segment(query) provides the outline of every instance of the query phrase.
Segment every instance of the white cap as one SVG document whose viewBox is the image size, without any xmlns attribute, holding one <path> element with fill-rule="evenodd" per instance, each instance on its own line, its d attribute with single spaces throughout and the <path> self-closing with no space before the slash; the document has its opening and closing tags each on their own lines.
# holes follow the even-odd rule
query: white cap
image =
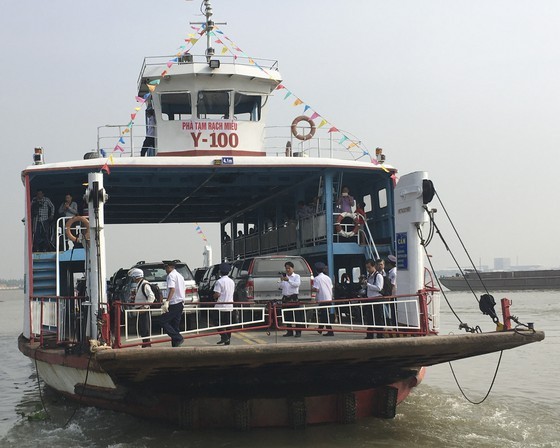
<svg viewBox="0 0 560 448">
<path fill-rule="evenodd" d="M 144 276 L 144 274 L 142 270 L 138 268 L 134 268 L 128 271 L 128 275 L 133 278 L 143 278 Z"/>
</svg>

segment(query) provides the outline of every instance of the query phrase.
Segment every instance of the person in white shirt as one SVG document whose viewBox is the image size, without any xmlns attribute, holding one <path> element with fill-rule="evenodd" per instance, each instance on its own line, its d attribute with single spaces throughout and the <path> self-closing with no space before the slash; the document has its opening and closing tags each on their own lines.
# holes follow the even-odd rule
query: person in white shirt
<svg viewBox="0 0 560 448">
<path fill-rule="evenodd" d="M 233 311 L 233 307 L 235 283 L 228 275 L 231 269 L 230 263 L 220 263 L 219 270 L 221 277 L 216 282 L 213 290 L 214 292 L 214 298 L 217 302 L 215 308 L 220 309 L 220 317 L 219 321 L 221 326 L 231 324 L 231 316 Z M 231 328 L 226 327 L 224 331 L 220 334 L 221 338 L 217 343 L 218 344 L 230 345 L 231 335 Z"/>
<path fill-rule="evenodd" d="M 294 272 L 294 265 L 290 260 L 284 264 L 285 272 L 282 273 L 280 285 L 282 293 L 282 303 L 290 303 L 289 307 L 299 307 L 299 289 L 301 282 L 300 276 Z M 286 320 L 290 320 L 303 321 L 303 317 L 301 311 L 294 312 L 286 312 Z M 292 330 L 288 330 L 282 337 L 287 337 L 294 336 L 294 332 Z M 301 330 L 295 330 L 295 337 L 301 337 Z M 295 328 L 302 328 L 303 324 L 297 324 Z M 288 323 L 285 326 L 290 327 L 293 325 Z"/>
<path fill-rule="evenodd" d="M 381 292 L 383 288 L 383 274 L 384 262 L 380 259 L 375 261 L 369 258 L 366 262 L 366 269 L 368 274 L 367 279 L 367 297 L 370 298 L 382 297 Z M 363 311 L 364 319 L 364 324 L 374 325 L 374 315 L 375 317 L 375 323 L 378 325 L 382 325 L 383 317 L 383 310 L 381 306 L 371 305 L 372 302 L 368 302 Z M 373 331 L 373 327 L 367 327 L 368 332 L 365 339 L 374 339 L 374 334 L 370 331 Z"/>
<path fill-rule="evenodd" d="M 329 321 L 328 314 L 328 306 L 330 306 L 333 298 L 333 286 L 331 278 L 325 274 L 326 266 L 323 262 L 316 262 L 314 267 L 318 275 L 317 274 L 314 278 L 312 290 L 316 292 L 316 299 L 319 303 L 320 306 L 324 306 L 324 308 L 320 310 L 319 317 L 319 321 L 321 324 L 318 328 L 318 333 L 322 333 L 323 324 L 327 324 L 324 329 L 329 330 L 322 336 L 334 336 L 331 325 L 328 325 Z"/>
<path fill-rule="evenodd" d="M 183 303 L 185 299 L 185 282 L 183 277 L 175 269 L 176 261 L 164 261 L 165 269 L 167 273 L 167 298 L 161 307 L 162 315 L 158 317 L 157 322 L 171 338 L 172 342 L 172 347 L 178 347 L 182 345 L 184 341 L 183 337 L 180 333 L 180 323 L 183 312 Z"/>
<path fill-rule="evenodd" d="M 147 304 L 155 301 L 155 296 L 148 282 L 144 278 L 144 274 L 142 270 L 138 268 L 134 268 L 128 272 L 128 273 L 136 284 L 136 291 L 134 299 L 134 303 L 146 303 L 145 305 L 139 305 L 134 308 L 141 309 L 148 309 L 151 307 Z M 142 347 L 151 347 L 150 339 L 149 337 L 151 328 L 150 325 L 150 313 L 147 311 L 139 311 L 137 320 L 138 324 L 138 333 L 143 339 Z"/>
<path fill-rule="evenodd" d="M 388 255 L 387 259 L 385 264 L 389 269 L 387 276 L 392 286 L 391 295 L 396 297 L 397 293 L 397 270 L 396 266 L 397 260 L 396 256 L 392 255 Z M 391 304 L 386 306 L 386 314 L 388 314 L 389 320 L 392 325 L 396 325 L 396 303 Z M 394 302 L 396 299 L 389 299 Z"/>
</svg>

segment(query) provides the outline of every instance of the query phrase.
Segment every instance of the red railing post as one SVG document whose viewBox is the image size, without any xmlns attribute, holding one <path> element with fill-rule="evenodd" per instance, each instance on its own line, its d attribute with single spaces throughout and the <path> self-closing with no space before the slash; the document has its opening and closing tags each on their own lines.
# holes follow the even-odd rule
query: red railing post
<svg viewBox="0 0 560 448">
<path fill-rule="evenodd" d="M 429 321 L 427 301 L 427 292 L 424 290 L 419 290 L 418 293 L 419 308 L 420 316 L 420 322 L 421 332 L 424 336 L 429 334 Z"/>
<path fill-rule="evenodd" d="M 502 314 L 503 316 L 504 330 L 511 330 L 511 319 L 510 306 L 512 305 L 512 301 L 506 298 L 502 298 L 501 300 Z"/>
</svg>

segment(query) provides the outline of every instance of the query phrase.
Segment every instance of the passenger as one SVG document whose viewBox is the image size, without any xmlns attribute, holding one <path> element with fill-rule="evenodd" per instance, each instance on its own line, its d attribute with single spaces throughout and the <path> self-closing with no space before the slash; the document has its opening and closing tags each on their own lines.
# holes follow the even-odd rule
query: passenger
<svg viewBox="0 0 560 448">
<path fill-rule="evenodd" d="M 233 307 L 235 283 L 228 275 L 231 269 L 230 263 L 221 263 L 219 267 L 220 277 L 216 282 L 213 290 L 214 294 L 213 297 L 217 302 L 215 307 L 220 309 L 220 325 L 222 326 L 231 324 L 231 318 Z M 230 345 L 231 335 L 231 327 L 227 327 L 220 333 L 221 339 L 216 343 L 219 344 Z"/>
<path fill-rule="evenodd" d="M 335 336 L 332 330 L 332 326 L 328 325 L 330 321 L 328 315 L 329 311 L 327 307 L 330 306 L 333 298 L 333 286 L 330 277 L 325 274 L 326 266 L 323 262 L 317 262 L 314 266 L 317 273 L 313 281 L 313 285 L 312 289 L 316 294 L 316 298 L 320 306 L 323 306 L 319 313 L 319 324 L 318 331 L 320 335 L 324 326 L 329 331 L 322 336 Z"/>
<path fill-rule="evenodd" d="M 396 266 L 397 260 L 396 256 L 392 255 L 389 255 L 386 260 L 386 264 L 389 269 L 387 273 L 387 275 L 391 283 L 392 287 L 392 291 L 391 295 L 393 295 L 393 296 L 397 294 L 397 270 Z"/>
<path fill-rule="evenodd" d="M 368 298 L 380 297 L 382 296 L 381 292 L 383 287 L 383 276 L 381 272 L 384 266 L 383 260 L 380 259 L 375 261 L 369 258 L 366 262 L 366 269 L 368 273 L 366 289 Z M 383 319 L 383 311 L 381 307 L 368 302 L 363 312 L 364 318 L 364 324 L 373 325 L 374 323 L 379 324 Z M 368 332 L 365 339 L 374 339 L 374 334 L 370 332 L 373 331 L 373 327 L 367 327 Z"/>
<path fill-rule="evenodd" d="M 134 268 L 129 271 L 128 274 L 136 284 L 136 293 L 133 301 L 136 303 L 151 303 L 155 301 L 155 296 L 148 282 L 144 278 L 144 274 L 142 270 L 138 268 Z M 149 311 L 138 311 L 138 329 L 139 335 L 143 338 L 142 348 L 151 347 L 150 338 L 149 338 L 151 327 L 150 323 L 151 321 Z M 150 305 L 139 305 L 134 308 L 141 310 L 149 309 Z"/>
<path fill-rule="evenodd" d="M 229 236 L 227 232 L 224 231 L 223 236 L 223 242 L 226 243 L 231 241 L 231 237 Z"/>
<path fill-rule="evenodd" d="M 175 269 L 175 261 L 163 261 L 167 275 L 167 296 L 161 308 L 162 314 L 153 320 L 168 334 L 172 341 L 172 347 L 178 347 L 182 345 L 184 341 L 183 337 L 180 333 L 180 324 L 183 311 L 183 303 L 185 299 L 185 282 L 183 277 Z"/>
<path fill-rule="evenodd" d="M 389 255 L 386 260 L 386 264 L 389 269 L 387 275 L 392 286 L 391 295 L 393 296 L 397 296 L 397 267 L 396 269 L 397 258 L 393 255 Z M 396 319 L 397 315 L 396 310 L 396 306 L 394 303 L 389 306 L 390 311 L 388 312 L 388 316 L 389 320 L 392 325 L 396 325 L 397 320 Z M 390 299 L 393 301 L 395 299 Z"/>
<path fill-rule="evenodd" d="M 356 217 L 355 221 L 357 225 L 359 234 L 359 244 L 366 244 L 366 234 L 359 231 L 364 229 L 366 224 L 366 217 L 365 208 L 366 204 L 363 202 L 358 202 L 355 212 Z"/>
<path fill-rule="evenodd" d="M 352 213 L 352 208 L 355 204 L 354 198 L 349 194 L 349 188 L 343 185 L 341 195 L 338 199 L 336 204 L 339 211 L 343 213 Z"/>
<path fill-rule="evenodd" d="M 282 303 L 292 303 L 291 307 L 299 308 L 299 289 L 301 282 L 300 276 L 294 272 L 294 265 L 290 260 L 284 264 L 285 270 L 281 277 Z M 296 312 L 290 312 L 286 313 L 286 320 L 299 321 L 299 322 L 303 321 L 302 311 L 298 311 Z M 294 332 L 292 330 L 288 330 L 282 337 L 287 337 L 294 336 Z M 295 337 L 301 337 L 301 330 L 295 330 Z M 302 328 L 303 324 L 296 324 L 296 328 Z M 285 326 L 290 327 L 293 325 L 288 323 Z"/>
<path fill-rule="evenodd" d="M 313 211 L 310 206 L 306 205 L 304 201 L 298 201 L 297 205 L 296 216 L 297 219 L 304 219 L 309 217 L 313 215 Z"/>
<path fill-rule="evenodd" d="M 65 201 L 61 204 L 58 210 L 59 215 L 68 219 L 70 219 L 78 215 L 78 207 L 76 202 L 74 202 L 72 197 L 68 192 L 65 197 Z M 64 238 L 65 226 L 65 221 L 62 221 L 61 224 L 62 229 L 60 242 L 65 245 L 62 246 L 63 250 L 68 250 L 68 241 Z M 66 244 L 63 243 L 66 241 Z"/>
<path fill-rule="evenodd" d="M 153 108 L 148 108 L 145 113 L 146 117 L 146 136 L 142 146 L 141 152 L 141 156 L 155 156 L 155 139 L 156 127 L 155 112 Z"/>
<path fill-rule="evenodd" d="M 34 252 L 44 252 L 53 250 L 55 246 L 53 238 L 53 226 L 55 207 L 48 197 L 45 196 L 42 190 L 37 190 L 36 194 L 31 203 L 32 226 L 33 236 L 33 243 L 32 247 Z"/>
<path fill-rule="evenodd" d="M 243 235 L 244 235 L 242 230 L 239 230 L 237 236 L 239 238 L 243 237 Z"/>
</svg>

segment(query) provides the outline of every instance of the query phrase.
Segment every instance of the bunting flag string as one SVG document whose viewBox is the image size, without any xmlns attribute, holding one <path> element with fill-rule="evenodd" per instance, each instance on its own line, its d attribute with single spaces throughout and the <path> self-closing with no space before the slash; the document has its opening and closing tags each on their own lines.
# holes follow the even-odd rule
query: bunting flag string
<svg viewBox="0 0 560 448">
<path fill-rule="evenodd" d="M 122 145 L 126 144 L 125 136 L 130 133 L 137 115 L 152 94 L 161 83 L 161 79 L 167 74 L 169 69 L 175 64 L 179 62 L 180 57 L 188 53 L 199 40 L 195 34 L 190 33 L 185 41 L 191 44 L 188 46 L 183 44 L 178 47 L 178 51 L 174 57 L 167 61 L 166 65 L 167 69 L 163 70 L 160 75 L 160 78 L 153 79 L 146 84 L 149 92 L 142 96 L 135 96 L 135 101 L 141 105 L 134 107 L 134 112 L 130 114 L 131 119 L 124 129 L 122 131 L 117 143 L 113 148 L 112 152 L 102 166 L 100 171 L 104 171 L 110 176 L 110 171 L 109 164 L 113 165 L 114 161 L 113 154 L 117 152 L 125 153 Z M 204 24 L 202 27 L 197 27 L 191 26 L 191 28 L 197 31 L 198 35 L 202 35 L 206 32 Z M 107 152 L 102 148 L 100 152 L 104 159 L 107 157 Z"/>
<path fill-rule="evenodd" d="M 296 99 L 291 106 L 298 106 L 304 104 L 303 115 L 310 111 L 312 112 L 310 119 L 313 120 L 319 118 L 321 119 L 318 129 L 326 125 L 330 125 L 327 133 L 338 133 L 342 136 L 338 139 L 338 143 L 350 152 L 355 148 L 362 152 L 359 158 L 367 156 L 373 164 L 379 164 L 374 156 L 365 148 L 360 140 L 352 139 L 327 120 L 317 112 L 312 109 L 312 107 L 296 96 L 283 84 L 279 83 L 274 90 L 285 90 L 284 99 L 285 100 L 294 95 Z M 252 58 L 242 51 L 240 47 L 215 26 L 216 32 L 222 35 L 224 39 L 228 41 L 233 49 L 244 57 L 248 58 L 250 64 L 256 66 L 267 75 L 270 79 L 274 79 L 267 70 L 262 67 Z M 222 49 L 222 54 L 229 52 L 234 54 L 234 60 L 237 57 L 230 48 L 226 45 L 222 39 L 215 40 L 215 42 L 224 46 Z M 381 164 L 382 169 L 386 168 Z"/>
<path fill-rule="evenodd" d="M 134 108 L 135 112 L 130 114 L 131 120 L 122 132 L 120 137 L 111 154 L 100 170 L 110 173 L 109 163 L 114 163 L 112 154 L 118 151 L 124 153 L 123 146 L 125 142 L 124 137 L 129 134 L 138 113 L 159 85 L 162 79 L 175 64 L 177 64 L 182 56 L 189 53 L 192 48 L 201 38 L 196 36 L 202 36 L 207 33 L 211 37 L 215 37 L 218 33 L 221 37 L 216 39 L 214 43 L 222 45 L 221 54 L 231 53 L 235 62 L 239 55 L 247 59 L 249 64 L 254 65 L 271 79 L 277 82 L 269 72 L 248 55 L 215 25 L 213 30 L 207 31 L 204 24 L 200 27 L 190 26 L 196 33 L 189 33 L 184 41 L 188 43 L 188 46 L 183 44 L 178 47 L 178 51 L 174 57 L 167 61 L 165 70 L 161 72 L 160 77 L 149 81 L 146 85 L 149 91 L 143 97 L 135 96 L 135 101 L 141 105 Z M 361 157 L 368 156 L 372 164 L 379 165 L 375 157 L 371 155 L 367 149 L 363 147 L 360 140 L 352 139 L 317 112 L 309 105 L 279 82 L 274 90 L 285 90 L 284 101 L 293 95 L 296 99 L 292 103 L 293 108 L 303 104 L 303 115 L 311 111 L 310 120 L 321 118 L 318 128 L 329 125 L 327 133 L 340 133 L 339 144 L 349 151 L 355 148 L 362 151 Z M 389 172 L 381 163 L 381 168 Z M 392 176 L 395 183 L 397 178 Z M 223 39 L 227 40 L 229 44 L 225 43 Z M 102 153 L 104 158 L 107 153 Z"/>
<path fill-rule="evenodd" d="M 195 225 L 196 225 L 195 229 L 198 234 L 200 235 L 204 242 L 206 242 L 208 241 L 198 222 L 196 222 Z"/>
</svg>

